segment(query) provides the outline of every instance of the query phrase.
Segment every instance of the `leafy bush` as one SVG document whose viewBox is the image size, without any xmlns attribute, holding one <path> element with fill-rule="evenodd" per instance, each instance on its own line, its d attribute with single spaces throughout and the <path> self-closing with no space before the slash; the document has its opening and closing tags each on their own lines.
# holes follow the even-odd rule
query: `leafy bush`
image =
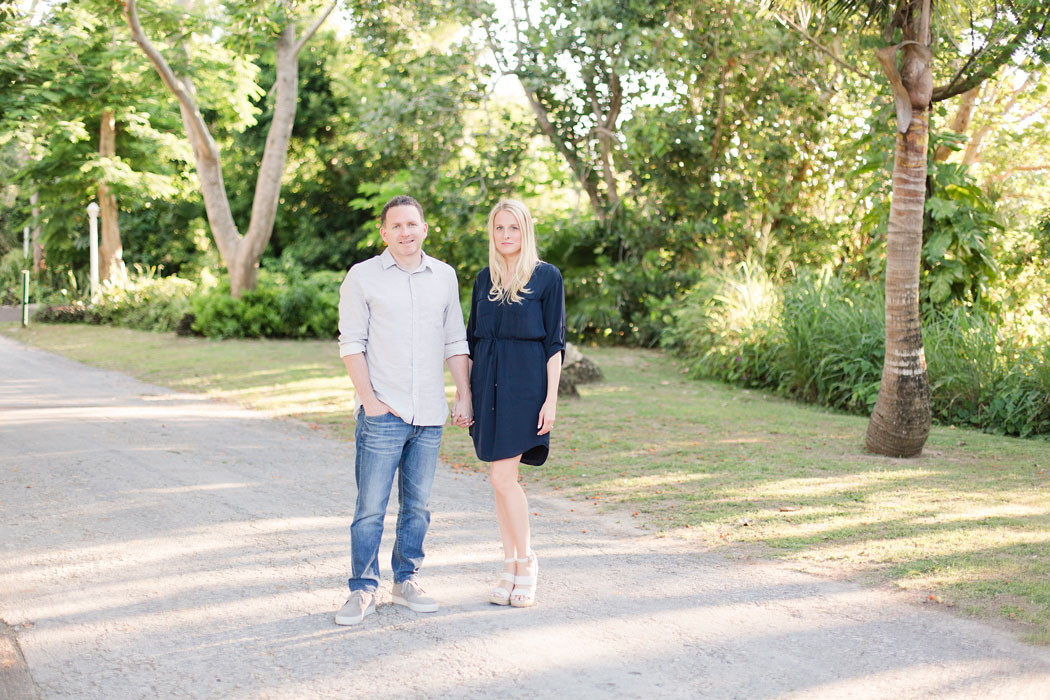
<svg viewBox="0 0 1050 700">
<path fill-rule="evenodd" d="M 763 268 L 742 263 L 733 269 L 708 275 L 684 297 L 675 314 L 675 323 L 663 337 L 663 344 L 687 358 L 694 373 L 700 376 L 717 378 L 747 386 L 770 386 L 779 382 L 768 374 L 781 364 L 775 356 L 783 344 L 777 319 L 782 302 L 780 292 Z"/>
<path fill-rule="evenodd" d="M 10 250 L 0 258 L 0 305 L 14 305 L 22 303 L 22 288 L 23 282 L 22 271 L 31 266 L 31 260 L 27 261 L 23 256 L 23 250 L 19 247 Z M 38 296 L 35 281 L 31 279 L 30 288 L 30 295 L 31 301 L 35 301 Z"/>
<path fill-rule="evenodd" d="M 37 310 L 33 316 L 33 320 L 37 322 L 50 323 L 98 323 L 97 317 L 90 306 L 81 301 L 76 301 L 68 304 L 47 305 Z"/>
<path fill-rule="evenodd" d="M 337 333 L 339 288 L 345 273 L 328 271 L 317 272 L 304 276 L 298 269 L 290 268 L 284 272 L 261 271 L 256 289 L 245 293 L 238 299 L 231 298 L 228 280 L 197 296 L 191 301 L 191 311 L 195 317 L 192 325 L 193 331 L 212 338 L 332 338 Z"/>
<path fill-rule="evenodd" d="M 884 319 L 883 290 L 874 282 L 852 282 L 829 276 L 804 275 L 778 291 L 761 270 L 741 266 L 731 272 L 708 277 L 686 297 L 676 314 L 676 327 L 665 336 L 665 345 L 686 360 L 695 375 L 771 390 L 787 396 L 854 413 L 869 415 L 878 393 L 884 354 Z M 924 346 L 931 386 L 931 407 L 935 421 L 1015 436 L 1050 435 L 1050 347 L 1045 336 L 1037 344 L 1026 344 L 1009 336 L 995 316 L 985 309 L 959 306 L 949 311 L 930 310 L 924 322 Z"/>
<path fill-rule="evenodd" d="M 995 255 L 1000 252 L 995 240 L 1004 227 L 993 199 L 981 189 L 967 166 L 934 159 L 935 147 L 928 150 L 927 191 L 924 208 L 920 301 L 924 308 L 935 307 L 941 311 L 950 311 L 956 304 L 989 305 L 988 287 L 1002 276 Z M 875 130 L 858 140 L 856 146 L 870 145 L 864 163 L 850 174 L 852 179 L 863 178 L 872 173 L 878 174 L 856 193 L 861 211 L 856 224 L 861 239 L 865 241 L 862 267 L 876 280 L 884 275 L 886 238 L 889 217 L 892 163 L 884 154 L 892 153 L 892 129 Z M 890 108 L 879 118 L 889 118 L 892 113 Z"/>
<path fill-rule="evenodd" d="M 667 226 L 648 222 L 629 212 L 620 211 L 608 224 L 593 221 L 571 222 L 544 231 L 543 258 L 561 268 L 566 284 L 567 328 L 577 339 L 646 346 L 658 345 L 662 334 L 673 321 L 671 309 L 681 294 L 698 280 L 696 258 L 701 255 L 695 241 L 675 241 L 666 237 Z M 672 244 L 687 246 L 689 253 L 676 249 Z"/>
<path fill-rule="evenodd" d="M 93 305 L 98 322 L 143 330 L 161 331 L 165 332 L 174 330 L 178 322 L 189 310 L 191 296 L 197 289 L 197 284 L 192 281 L 173 276 L 162 277 L 156 276 L 156 268 L 143 272 L 140 268 L 138 274 L 131 276 L 125 284 L 102 284 L 101 299 Z"/>
<path fill-rule="evenodd" d="M 959 425 L 967 425 L 1002 434 L 1026 437 L 1035 434 L 1050 434 L 1050 354 L 1044 341 L 1042 348 L 1020 345 L 1003 333 L 1000 325 L 987 312 L 959 309 L 953 313 L 940 315 L 928 322 L 924 340 L 931 386 L 931 404 L 934 417 L 941 422 Z"/>
<path fill-rule="evenodd" d="M 56 323 L 69 323 L 80 322 L 115 325 L 138 329 L 164 332 L 174 330 L 178 322 L 189 310 L 190 298 L 197 288 L 196 283 L 175 276 L 159 277 L 155 268 L 143 270 L 136 265 L 136 271 L 123 283 L 102 283 L 98 298 L 93 304 L 82 299 L 57 296 L 48 304 L 38 310 L 34 317 L 36 321 Z"/>
<path fill-rule="evenodd" d="M 848 411 L 866 413 L 874 406 L 880 382 L 884 348 L 884 307 L 882 290 L 869 282 L 859 283 L 828 275 L 804 275 L 785 288 L 780 320 L 785 347 L 781 354 L 783 366 L 779 389 L 792 397 Z"/>
</svg>

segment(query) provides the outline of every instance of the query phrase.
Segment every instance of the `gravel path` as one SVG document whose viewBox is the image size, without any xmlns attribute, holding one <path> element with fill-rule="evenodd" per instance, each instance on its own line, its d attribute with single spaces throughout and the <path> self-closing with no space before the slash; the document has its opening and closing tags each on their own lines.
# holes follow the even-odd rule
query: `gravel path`
<svg viewBox="0 0 1050 700">
<path fill-rule="evenodd" d="M 904 602 L 887 592 L 804 575 L 779 564 L 731 560 L 637 530 L 612 515 L 573 514 L 564 498 L 540 491 L 531 496 L 541 577 L 537 608 L 516 611 L 483 602 L 501 559 L 489 488 L 483 478 L 439 468 L 432 501 L 433 519 L 422 581 L 444 607 L 436 614 L 420 615 L 389 605 L 390 515 L 382 558 L 385 579 L 378 614 L 356 628 L 337 628 L 331 618 L 345 597 L 353 498 L 352 447 L 321 438 L 307 426 L 152 386 L 116 373 L 93 369 L 0 336 L 0 500 L 3 530 L 0 575 L 0 618 L 12 627 L 41 698 L 507 698 L 904 698 L 1046 700 L 1050 695 L 1050 650 L 1023 645 L 998 629 Z"/>
</svg>

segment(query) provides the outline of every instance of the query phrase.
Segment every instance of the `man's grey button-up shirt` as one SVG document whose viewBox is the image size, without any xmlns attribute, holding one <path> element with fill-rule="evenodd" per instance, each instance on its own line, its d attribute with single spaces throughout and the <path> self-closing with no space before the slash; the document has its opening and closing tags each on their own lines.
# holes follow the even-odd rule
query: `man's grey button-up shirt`
<svg viewBox="0 0 1050 700">
<path fill-rule="evenodd" d="M 341 286 L 339 308 L 339 340 L 340 358 L 361 352 L 365 356 L 373 389 L 378 399 L 392 408 L 408 424 L 423 426 L 443 425 L 448 415 L 444 378 L 444 361 L 449 357 L 469 354 L 455 272 L 452 267 L 423 253 L 421 263 L 411 274 L 399 267 L 388 249 L 383 254 L 352 266 Z"/>
</svg>

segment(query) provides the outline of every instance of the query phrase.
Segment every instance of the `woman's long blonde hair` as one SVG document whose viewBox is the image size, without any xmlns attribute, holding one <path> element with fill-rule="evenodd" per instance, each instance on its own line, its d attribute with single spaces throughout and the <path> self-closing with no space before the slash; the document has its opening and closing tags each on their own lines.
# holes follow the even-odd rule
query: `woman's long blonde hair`
<svg viewBox="0 0 1050 700">
<path fill-rule="evenodd" d="M 510 199 L 505 199 L 497 203 L 490 213 L 488 220 L 489 248 L 489 264 L 491 283 L 488 299 L 501 303 L 517 303 L 521 301 L 521 295 L 531 291 L 526 286 L 539 261 L 537 250 L 533 221 L 528 209 L 521 201 Z M 496 215 L 504 211 L 510 212 L 516 220 L 521 234 L 521 247 L 514 270 L 508 270 L 506 259 L 497 249 L 494 240 L 494 224 Z"/>
</svg>

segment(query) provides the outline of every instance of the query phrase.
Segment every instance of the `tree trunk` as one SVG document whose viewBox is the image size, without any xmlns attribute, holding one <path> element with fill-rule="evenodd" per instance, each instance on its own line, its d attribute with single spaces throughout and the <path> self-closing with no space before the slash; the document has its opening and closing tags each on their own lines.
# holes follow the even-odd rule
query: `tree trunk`
<svg viewBox="0 0 1050 700">
<path fill-rule="evenodd" d="M 884 363 L 877 401 L 867 429 L 866 446 L 871 452 L 896 457 L 907 457 L 919 455 L 929 434 L 931 419 L 928 380 L 923 346 L 919 305 L 919 285 L 928 138 L 928 110 L 914 115 L 908 131 L 897 135 L 890 217 L 887 236 L 885 295 L 886 299 L 885 317 L 886 335 Z"/>
<path fill-rule="evenodd" d="M 247 233 L 240 242 L 234 264 L 229 264 L 232 293 L 235 278 L 239 279 L 239 289 L 233 294 L 238 297 L 241 290 L 255 289 L 258 276 L 258 264 L 272 234 L 282 183 L 287 154 L 297 109 L 298 91 L 298 51 L 294 24 L 290 23 L 282 29 L 276 43 L 276 65 L 275 104 L 258 175 L 253 201 L 252 213 Z"/>
<path fill-rule="evenodd" d="M 894 88 L 898 119 L 890 212 L 887 234 L 885 297 L 885 356 L 878 397 L 867 429 L 866 448 L 875 453 L 896 457 L 912 457 L 920 454 L 930 431 L 931 417 L 927 371 L 922 339 L 919 291 L 922 233 L 926 192 L 929 108 L 932 91 L 932 57 L 927 47 L 929 27 L 917 33 L 925 41 L 920 45 L 912 44 L 904 47 L 900 74 L 896 70 L 895 47 L 879 52 L 879 58 Z"/>
<path fill-rule="evenodd" d="M 276 46 L 277 66 L 274 112 L 263 155 L 253 200 L 252 215 L 246 236 L 241 235 L 233 218 L 223 179 L 220 152 L 199 110 L 192 81 L 187 76 L 176 76 L 163 56 L 146 37 L 139 20 L 136 0 L 124 0 L 125 13 L 133 38 L 153 64 L 165 84 L 178 101 L 187 137 L 192 146 L 209 224 L 221 256 L 228 269 L 232 296 L 237 299 L 243 292 L 254 289 L 257 283 L 259 261 L 271 236 L 280 194 L 281 184 L 298 98 L 298 54 L 335 7 L 338 0 L 333 0 L 298 41 L 294 24 L 290 18 L 278 37 Z"/>
<path fill-rule="evenodd" d="M 31 235 L 31 239 L 33 262 L 33 270 L 34 274 L 41 272 L 44 268 L 44 251 L 43 244 L 41 240 L 42 229 L 39 223 L 40 219 L 40 211 L 38 205 L 39 194 L 35 191 L 30 197 L 30 201 L 34 226 Z"/>
<path fill-rule="evenodd" d="M 963 155 L 962 163 L 966 165 L 972 165 L 978 161 L 984 140 L 993 131 L 993 124 L 989 123 L 984 125 L 974 133 L 968 143 Z M 1017 106 L 1020 97 L 1032 86 L 1038 83 L 1038 79 L 1034 75 L 1029 74 L 1023 84 L 1018 88 L 1011 90 L 1010 101 L 1004 106 L 999 115 L 1001 120 Z M 1008 75 L 1006 79 L 1013 77 Z"/>
<path fill-rule="evenodd" d="M 119 228 L 117 203 L 114 196 L 105 182 L 101 181 L 98 186 L 97 192 L 100 208 L 100 227 L 101 237 L 99 251 L 99 276 L 101 281 L 111 280 L 113 281 L 125 279 L 126 271 L 122 256 L 122 246 Z M 113 110 L 104 109 L 101 118 L 99 154 L 103 157 L 115 157 L 115 119 Z"/>
<path fill-rule="evenodd" d="M 949 128 L 953 132 L 961 135 L 965 135 L 971 121 L 977 97 L 981 87 L 975 87 L 963 94 L 955 116 L 952 123 Z M 935 153 L 935 160 L 939 162 L 945 162 L 954 150 L 943 145 L 938 147 Z"/>
<path fill-rule="evenodd" d="M 599 222 L 606 223 L 608 216 L 608 209 L 598 189 L 597 181 L 591 168 L 582 162 L 572 145 L 558 133 L 556 127 L 549 120 L 546 109 L 543 105 L 537 92 L 529 87 L 519 75 L 525 93 L 541 130 L 548 138 L 563 157 L 587 195 L 593 211 Z"/>
</svg>

